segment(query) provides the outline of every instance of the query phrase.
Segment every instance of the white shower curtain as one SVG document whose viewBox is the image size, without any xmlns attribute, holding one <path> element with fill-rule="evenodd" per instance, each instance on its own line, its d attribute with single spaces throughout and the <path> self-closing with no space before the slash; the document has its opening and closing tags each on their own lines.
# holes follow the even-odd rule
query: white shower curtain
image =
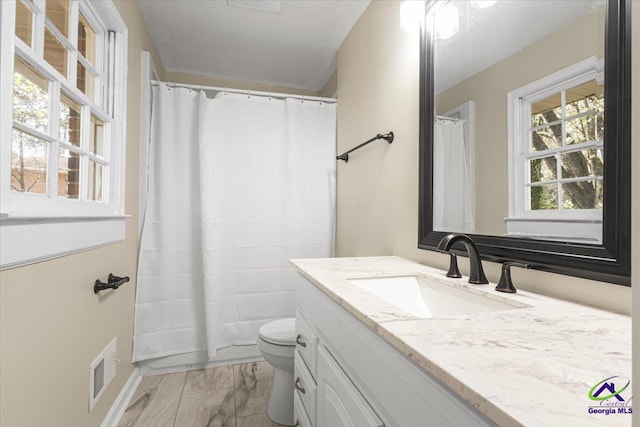
<svg viewBox="0 0 640 427">
<path fill-rule="evenodd" d="M 222 92 L 210 99 L 203 93 L 163 86 L 154 88 L 149 201 L 141 245 L 134 339 L 134 361 L 176 354 L 206 350 L 212 358 L 218 349 L 234 345 L 255 344 L 259 325 L 270 319 L 293 316 L 295 308 L 295 285 L 301 278 L 289 264 L 288 259 L 299 257 L 327 257 L 333 255 L 333 232 L 335 217 L 335 104 L 234 94 Z"/>
<path fill-rule="evenodd" d="M 436 119 L 434 128 L 433 179 L 433 226 L 436 231 L 452 231 L 470 233 L 474 231 L 473 208 L 471 202 L 469 167 L 464 135 L 464 122 L 460 120 L 444 120 Z"/>
</svg>

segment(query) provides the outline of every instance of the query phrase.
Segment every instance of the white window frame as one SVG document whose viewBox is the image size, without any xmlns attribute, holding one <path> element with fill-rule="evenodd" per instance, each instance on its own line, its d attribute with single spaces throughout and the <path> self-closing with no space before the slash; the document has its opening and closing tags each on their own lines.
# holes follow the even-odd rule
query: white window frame
<svg viewBox="0 0 640 427">
<path fill-rule="evenodd" d="M 509 213 L 506 222 L 508 235 L 526 236 L 556 240 L 567 240 L 600 243 L 602 239 L 602 209 L 565 210 L 529 210 L 526 196 L 529 153 L 529 141 L 528 134 L 531 112 L 531 104 L 549 96 L 591 80 L 602 82 L 604 78 L 604 60 L 593 56 L 507 93 L 508 127 Z M 603 143 L 593 142 L 578 145 L 585 148 L 602 148 Z"/>
<path fill-rule="evenodd" d="M 97 247 L 124 240 L 125 234 L 125 146 L 128 31 L 112 0 L 93 2 L 86 0 L 71 0 L 70 11 L 69 39 L 61 40 L 68 50 L 67 60 L 68 77 L 60 75 L 57 70 L 43 59 L 43 32 L 45 26 L 57 36 L 62 36 L 44 15 L 45 0 L 26 0 L 25 4 L 34 12 L 33 27 L 31 47 L 14 35 L 16 6 L 15 0 L 0 1 L 0 101 L 2 109 L 0 116 L 0 269 L 6 269 Z M 53 107 L 49 110 L 50 120 L 57 120 L 57 101 L 61 88 L 73 99 L 85 105 L 82 120 L 88 120 L 89 113 L 105 123 L 104 156 L 96 156 L 89 153 L 87 146 L 72 149 L 81 153 L 84 164 L 81 173 L 87 174 L 88 158 L 108 165 L 103 176 L 103 202 L 67 199 L 57 196 L 57 190 L 50 182 L 48 195 L 35 195 L 11 191 L 11 144 L 14 125 L 12 113 L 14 58 L 16 54 L 40 74 L 51 81 L 50 88 Z M 109 38 L 111 49 L 100 53 L 100 47 L 96 49 L 95 68 L 77 52 L 77 28 L 74 28 L 80 12 L 96 32 L 97 45 L 101 47 L 100 33 Z M 97 75 L 94 102 L 76 87 L 76 67 L 77 61 Z M 41 136 L 50 140 L 48 174 L 56 175 L 51 181 L 57 182 L 57 151 L 60 142 L 51 130 Z M 109 72 L 99 73 L 108 59 L 112 65 Z M 88 132 L 88 123 L 83 123 L 82 132 Z M 113 85 L 113 91 L 104 90 L 106 84 Z M 80 190 L 86 196 L 86 187 Z M 113 94 L 103 100 L 105 94 Z"/>
</svg>

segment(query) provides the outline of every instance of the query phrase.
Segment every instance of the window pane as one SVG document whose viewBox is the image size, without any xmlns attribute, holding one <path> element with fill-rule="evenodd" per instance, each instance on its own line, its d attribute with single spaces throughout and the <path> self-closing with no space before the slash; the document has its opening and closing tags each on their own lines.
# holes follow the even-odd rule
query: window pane
<svg viewBox="0 0 640 427">
<path fill-rule="evenodd" d="M 532 183 L 539 182 L 557 180 L 557 163 L 556 158 L 552 156 L 553 157 L 546 157 L 542 158 L 534 159 L 530 161 L 530 178 Z"/>
<path fill-rule="evenodd" d="M 64 148 L 60 148 L 59 153 L 58 176 L 58 195 L 67 198 L 78 199 L 79 195 L 80 167 L 80 155 Z"/>
<path fill-rule="evenodd" d="M 535 152 L 562 147 L 562 127 L 561 122 L 560 123 L 532 131 L 531 138 L 531 151 Z"/>
<path fill-rule="evenodd" d="M 65 77 L 67 76 L 67 50 L 64 46 L 53 34 L 49 29 L 45 27 L 44 54 L 44 59 Z"/>
<path fill-rule="evenodd" d="M 595 82 L 595 80 L 591 80 L 566 91 L 566 116 L 568 117 L 587 112 L 594 112 L 596 113 L 604 111 L 604 86 Z"/>
<path fill-rule="evenodd" d="M 89 143 L 90 143 L 89 149 L 91 152 L 101 156 L 103 155 L 104 143 L 104 123 L 95 117 L 91 115 L 90 139 Z"/>
<path fill-rule="evenodd" d="M 599 141 L 604 141 L 604 112 L 597 115 L 595 121 L 596 119 L 596 136 Z"/>
<path fill-rule="evenodd" d="M 94 100 L 95 79 L 93 75 L 79 62 L 77 64 L 77 88 L 87 95 L 90 99 Z"/>
<path fill-rule="evenodd" d="M 46 16 L 51 19 L 51 20 L 56 27 L 65 37 L 69 37 L 68 27 L 69 19 L 69 0 L 46 0 Z"/>
<path fill-rule="evenodd" d="M 95 201 L 103 201 L 102 187 L 103 179 L 103 173 L 104 169 L 103 165 L 96 162 L 89 160 L 88 195 L 88 199 Z"/>
<path fill-rule="evenodd" d="M 566 130 L 567 134 L 566 139 L 567 144 L 575 144 L 592 141 L 596 141 L 597 124 L 596 115 L 588 115 L 576 119 L 570 120 L 566 122 Z"/>
<path fill-rule="evenodd" d="M 530 202 L 531 210 L 541 210 L 558 209 L 558 197 L 557 184 L 549 185 L 530 186 Z"/>
<path fill-rule="evenodd" d="M 590 181 L 584 181 L 562 184 L 563 198 L 563 208 L 572 210 L 581 209 L 602 209 L 603 203 L 603 188 L 601 180 L 592 180 Z"/>
<path fill-rule="evenodd" d="M 14 82 L 13 97 L 13 120 L 40 131 L 47 132 L 49 120 L 49 100 L 48 93 L 49 81 L 40 75 L 18 57 L 16 55 L 15 60 Z"/>
<path fill-rule="evenodd" d="M 602 150 L 595 148 L 585 150 L 572 152 L 562 154 L 561 159 L 562 163 L 561 165 L 563 178 L 573 178 L 589 176 L 602 176 L 603 172 L 603 161 Z"/>
<path fill-rule="evenodd" d="M 60 112 L 60 139 L 76 146 L 80 147 L 80 122 L 81 124 L 80 106 L 63 93 L 61 93 Z"/>
<path fill-rule="evenodd" d="M 95 66 L 95 59 L 96 37 L 95 33 L 82 14 L 81 13 L 79 17 L 78 28 L 78 50 L 91 64 Z"/>
<path fill-rule="evenodd" d="M 531 126 L 535 127 L 561 120 L 561 95 L 559 93 L 531 104 Z"/>
<path fill-rule="evenodd" d="M 16 3 L 15 33 L 15 35 L 27 44 L 27 45 L 32 46 L 31 42 L 32 38 L 33 15 L 30 9 L 22 2 L 18 0 Z"/>
<path fill-rule="evenodd" d="M 32 193 L 47 194 L 47 169 L 48 143 L 21 131 L 14 129 L 12 141 L 11 174 L 11 189 L 15 191 Z"/>
</svg>

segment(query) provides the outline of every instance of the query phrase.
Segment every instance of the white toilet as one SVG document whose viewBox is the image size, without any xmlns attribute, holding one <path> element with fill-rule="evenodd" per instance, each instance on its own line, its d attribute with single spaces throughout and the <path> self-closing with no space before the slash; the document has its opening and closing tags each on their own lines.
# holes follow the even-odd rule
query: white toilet
<svg viewBox="0 0 640 427">
<path fill-rule="evenodd" d="M 273 383 L 267 411 L 267 415 L 273 422 L 288 426 L 293 425 L 294 375 L 294 358 L 296 342 L 295 318 L 286 318 L 268 322 L 259 328 L 258 346 L 263 357 L 275 370 Z"/>
</svg>

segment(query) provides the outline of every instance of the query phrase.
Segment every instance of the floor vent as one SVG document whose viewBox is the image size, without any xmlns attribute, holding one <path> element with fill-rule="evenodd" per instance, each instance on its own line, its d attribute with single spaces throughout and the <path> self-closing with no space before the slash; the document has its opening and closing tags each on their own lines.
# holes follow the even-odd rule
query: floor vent
<svg viewBox="0 0 640 427">
<path fill-rule="evenodd" d="M 91 411 L 99 399 L 103 394 L 106 388 L 115 375 L 117 358 L 116 354 L 116 339 L 115 337 L 100 354 L 96 358 L 90 365 L 89 403 L 89 411 Z"/>
</svg>

